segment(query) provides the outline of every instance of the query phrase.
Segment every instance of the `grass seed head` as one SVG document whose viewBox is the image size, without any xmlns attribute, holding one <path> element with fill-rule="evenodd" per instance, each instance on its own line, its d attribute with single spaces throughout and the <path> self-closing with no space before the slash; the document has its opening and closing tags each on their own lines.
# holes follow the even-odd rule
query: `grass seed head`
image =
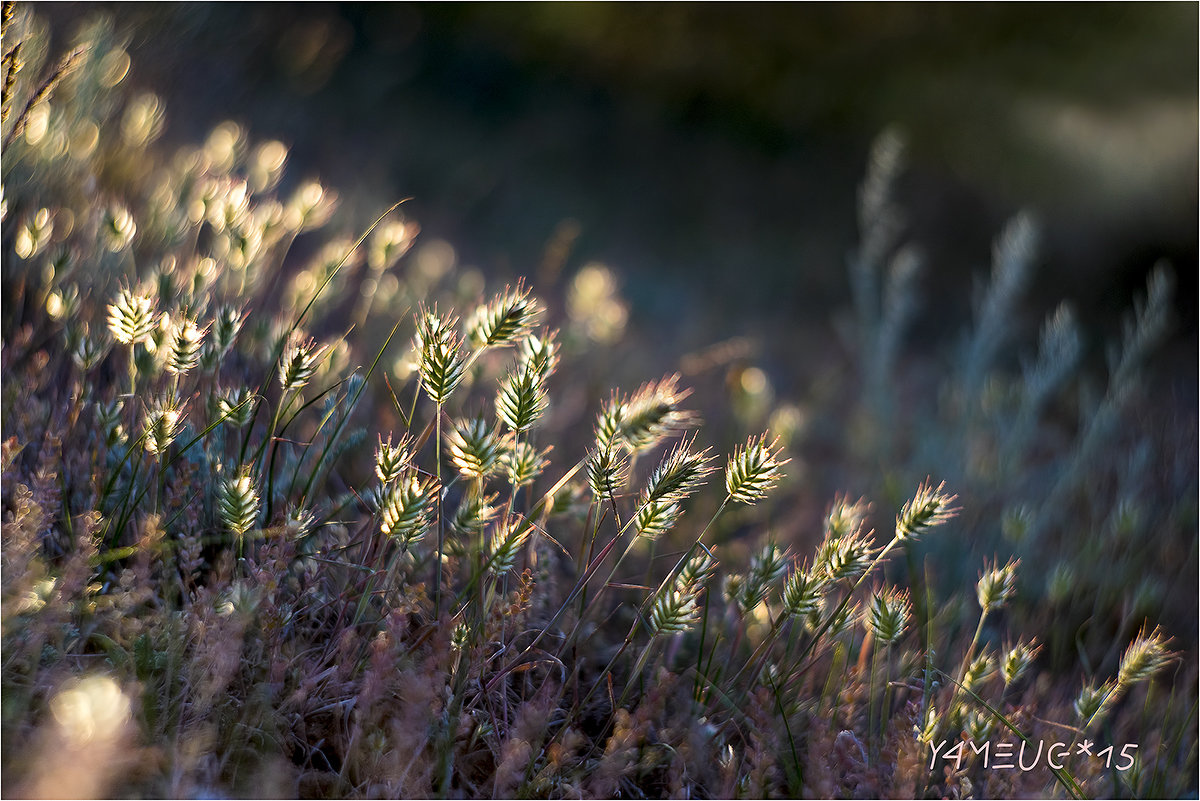
<svg viewBox="0 0 1200 801">
<path fill-rule="evenodd" d="M 215 407 L 216 417 L 221 418 L 236 428 L 243 428 L 249 424 L 253 418 L 256 408 L 253 395 L 248 388 L 241 386 L 227 389 L 221 394 L 215 397 Z"/>
<path fill-rule="evenodd" d="M 501 466 L 511 485 L 515 488 L 531 484 L 539 476 L 546 465 L 548 461 L 544 458 L 549 449 L 540 452 L 527 441 L 519 441 L 501 455 Z"/>
<path fill-rule="evenodd" d="M 681 515 L 681 511 L 678 503 L 651 503 L 643 506 L 639 509 L 635 517 L 634 527 L 637 536 L 653 541 L 673 529 Z"/>
<path fill-rule="evenodd" d="M 389 484 L 399 478 L 412 459 L 410 449 L 412 442 L 410 437 L 404 436 L 393 446 L 391 434 L 385 443 L 380 434 L 375 456 L 375 471 L 381 485 Z"/>
<path fill-rule="evenodd" d="M 945 481 L 934 488 L 929 480 L 921 484 L 913 498 L 904 504 L 896 520 L 896 539 L 905 540 L 916 538 L 926 530 L 942 524 L 956 516 L 960 509 L 950 506 L 957 499 L 957 495 L 949 495 L 944 492 Z"/>
<path fill-rule="evenodd" d="M 317 346 L 313 339 L 302 340 L 299 335 L 293 335 L 283 351 L 279 365 L 279 379 L 284 392 L 302 389 L 314 377 L 318 365 L 327 350 L 327 346 Z"/>
<path fill-rule="evenodd" d="M 700 588 L 674 586 L 657 594 L 651 609 L 649 623 L 651 635 L 655 636 L 685 632 L 700 620 L 700 612 L 697 601 Z"/>
<path fill-rule="evenodd" d="M 536 371 L 541 377 L 543 381 L 547 380 L 557 368 L 559 357 L 557 344 L 554 332 L 547 333 L 544 329 L 542 335 L 530 334 L 521 340 L 519 347 L 519 362 L 522 367 Z"/>
<path fill-rule="evenodd" d="M 151 298 L 142 294 L 136 294 L 128 288 L 120 290 L 115 300 L 107 307 L 108 315 L 108 327 L 114 339 L 123 344 L 132 345 L 148 341 L 158 324 L 154 311 L 154 304 Z"/>
<path fill-rule="evenodd" d="M 507 288 L 488 303 L 477 307 L 468 324 L 468 340 L 474 348 L 501 346 L 511 344 L 528 334 L 541 315 L 542 309 L 537 299 L 531 296 L 529 289 L 524 286 L 522 281 L 514 288 Z"/>
<path fill-rule="evenodd" d="M 160 459 L 180 432 L 182 428 L 184 415 L 180 402 L 172 396 L 165 396 L 154 403 L 147 409 L 144 419 L 144 435 L 143 444 L 146 451 Z"/>
<path fill-rule="evenodd" d="M 898 641 L 905 631 L 911 618 L 912 608 L 907 592 L 897 590 L 893 587 L 874 593 L 869 601 L 864 618 L 865 624 L 880 644 L 890 645 Z"/>
<path fill-rule="evenodd" d="M 501 458 L 508 449 L 508 443 L 498 433 L 495 428 L 481 416 L 470 419 L 455 420 L 445 436 L 451 462 L 461 474 L 469 478 L 482 479 L 499 469 Z"/>
<path fill-rule="evenodd" d="M 762 499 L 778 481 L 782 475 L 781 466 L 790 460 L 779 461 L 778 438 L 768 444 L 765 432 L 761 437 L 749 439 L 746 446 L 739 448 L 730 458 L 725 469 L 725 484 L 727 493 L 732 501 L 751 505 Z"/>
<path fill-rule="evenodd" d="M 984 650 L 969 663 L 964 671 L 962 683 L 967 690 L 978 694 L 985 683 L 994 675 L 996 667 L 995 660 L 990 652 Z"/>
<path fill-rule="evenodd" d="M 597 447 L 588 460 L 587 467 L 587 482 L 595 500 L 602 501 L 621 493 L 628 478 L 629 464 L 629 457 L 627 452 L 608 441 Z"/>
<path fill-rule="evenodd" d="M 828 539 L 833 540 L 859 533 L 865 524 L 871 505 L 864 497 L 852 502 L 847 497 L 838 496 L 832 504 L 825 520 L 825 535 Z"/>
<path fill-rule="evenodd" d="M 535 425 L 544 413 L 548 405 L 548 401 L 544 378 L 536 365 L 532 364 L 519 364 L 502 380 L 495 402 L 495 408 L 498 419 L 515 432 L 525 431 Z"/>
<path fill-rule="evenodd" d="M 495 494 L 485 496 L 474 493 L 470 493 L 460 504 L 450 521 L 451 529 L 463 535 L 468 535 L 482 529 L 494 518 L 498 511 L 493 505 L 499 496 Z"/>
<path fill-rule="evenodd" d="M 823 578 L 830 583 L 845 580 L 855 580 L 864 574 L 871 565 L 876 553 L 872 532 L 864 533 L 860 530 L 855 533 L 837 538 L 826 538 L 818 550 L 813 570 L 819 570 Z"/>
<path fill-rule="evenodd" d="M 493 575 L 500 576 L 505 574 L 512 570 L 523 546 L 528 538 L 531 528 L 527 525 L 523 525 L 518 518 L 511 518 L 506 524 L 498 527 L 493 533 L 491 541 L 491 561 L 488 569 Z"/>
<path fill-rule="evenodd" d="M 797 565 L 788 577 L 783 590 L 783 607 L 785 614 L 794 617 L 804 617 L 812 615 L 820 610 L 825 586 L 825 582 L 821 572 L 815 569 L 810 569 L 805 565 Z"/>
<path fill-rule="evenodd" d="M 89 335 L 85 327 L 71 351 L 72 359 L 79 369 L 86 372 L 90 370 L 102 361 L 108 352 L 110 345 L 103 337 L 99 336 L 94 337 Z"/>
<path fill-rule="evenodd" d="M 690 558 L 681 569 L 676 581 L 676 587 L 696 587 L 706 584 L 716 572 L 717 563 L 710 550 L 702 547 L 700 551 Z"/>
<path fill-rule="evenodd" d="M 1034 638 L 1028 643 L 1020 641 L 1007 652 L 1001 667 L 1002 674 L 1006 687 L 1010 686 L 1018 681 L 1027 671 L 1041 649 Z"/>
<path fill-rule="evenodd" d="M 1085 730 L 1091 723 L 1105 716 L 1110 709 L 1112 701 L 1115 700 L 1117 687 L 1116 682 L 1109 680 L 1097 687 L 1093 680 L 1083 686 L 1073 705 L 1074 710 L 1082 726 Z"/>
<path fill-rule="evenodd" d="M 650 476 L 641 496 L 641 506 L 651 502 L 660 503 L 674 503 L 683 501 L 703 485 L 705 479 L 713 470 L 708 449 L 698 452 L 692 452 L 694 438 L 679 443 L 663 460 Z"/>
<path fill-rule="evenodd" d="M 223 525 L 239 540 L 254 527 L 259 512 L 260 500 L 255 487 L 255 481 L 249 466 L 242 466 L 234 475 L 221 481 L 218 488 L 217 499 L 218 515 Z"/>
<path fill-rule="evenodd" d="M 1157 627 L 1147 635 L 1144 626 L 1122 656 L 1118 672 L 1117 683 L 1118 687 L 1123 690 L 1135 684 L 1148 680 L 1176 658 L 1176 654 L 1166 650 L 1167 641 Z"/>
<path fill-rule="evenodd" d="M 184 317 L 171 321 L 171 327 L 167 342 L 167 356 L 164 368 L 167 372 L 177 375 L 185 373 L 193 368 L 199 363 L 202 343 L 206 332 L 202 329 L 191 318 Z"/>
<path fill-rule="evenodd" d="M 679 409 L 677 405 L 690 395 L 690 390 L 677 389 L 679 374 L 663 378 L 660 382 L 644 384 L 629 400 L 615 394 L 602 409 L 597 422 L 597 441 L 620 443 L 632 453 L 638 453 L 651 449 L 666 437 L 694 426 L 696 418 L 693 413 Z"/>
<path fill-rule="evenodd" d="M 1019 564 L 1019 560 L 1010 560 L 1001 567 L 994 567 L 988 568 L 985 561 L 985 568 L 977 583 L 977 595 L 980 606 L 986 613 L 1003 607 L 1009 602 L 1015 592 L 1016 584 L 1016 568 Z"/>
<path fill-rule="evenodd" d="M 382 533 L 396 540 L 404 552 L 422 538 L 430 526 L 435 502 L 432 481 L 421 481 L 416 475 L 410 474 L 384 486 L 380 494 L 380 525 Z"/>
<path fill-rule="evenodd" d="M 414 337 L 414 348 L 422 386 L 431 399 L 438 405 L 443 405 L 457 387 L 465 375 L 466 359 L 457 336 L 453 330 L 457 320 L 452 316 L 444 319 L 438 316 L 436 309 L 430 311 L 422 309 L 417 316 L 417 332 Z"/>
</svg>

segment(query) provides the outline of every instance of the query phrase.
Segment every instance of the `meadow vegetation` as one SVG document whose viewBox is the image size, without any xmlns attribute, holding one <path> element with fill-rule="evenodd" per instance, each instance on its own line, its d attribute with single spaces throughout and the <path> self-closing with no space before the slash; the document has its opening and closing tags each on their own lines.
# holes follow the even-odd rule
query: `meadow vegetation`
<svg viewBox="0 0 1200 801">
<path fill-rule="evenodd" d="M 861 241 L 849 263 L 856 317 L 846 328 L 852 396 L 797 399 L 760 410 L 767 429 L 733 430 L 747 414 L 696 407 L 680 374 L 596 394 L 593 353 L 621 337 L 628 312 L 611 272 L 590 264 L 549 286 L 493 285 L 422 244 L 402 201 L 371 221 L 340 220 L 336 189 L 287 175 L 288 147 L 224 122 L 197 145 L 169 153 L 155 145 L 168 113 L 160 97 L 124 91 L 129 60 L 110 22 L 94 22 L 67 53 L 52 52 L 32 9 L 5 4 L 3 41 L 3 788 L 12 796 L 509 797 L 1149 797 L 1196 793 L 1195 451 L 1154 420 L 1140 377 L 1170 326 L 1171 268 L 1154 270 L 1099 381 L 1081 366 L 1083 332 L 1068 304 L 1051 314 L 1032 349 L 1012 332 L 1036 250 L 1037 222 L 1021 215 L 1001 233 L 966 336 L 934 347 L 948 366 L 938 377 L 906 354 L 905 336 L 918 307 L 919 252 L 906 242 L 893 187 L 903 164 L 903 140 L 885 132 L 871 155 L 860 201 Z M 809 453 L 803 417 L 821 407 L 847 434 L 829 469 L 872 491 L 824 498 L 813 530 L 786 541 L 776 534 L 799 515 L 802 476 L 826 468 Z M 995 769 L 1002 747 L 1022 754 L 1026 769 Z"/>
</svg>

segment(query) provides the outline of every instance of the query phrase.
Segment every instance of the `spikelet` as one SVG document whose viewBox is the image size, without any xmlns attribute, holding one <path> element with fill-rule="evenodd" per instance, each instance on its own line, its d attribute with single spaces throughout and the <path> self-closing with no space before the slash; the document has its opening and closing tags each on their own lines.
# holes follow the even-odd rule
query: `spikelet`
<svg viewBox="0 0 1200 801">
<path fill-rule="evenodd" d="M 700 589 L 682 588 L 676 586 L 657 594 L 651 609 L 649 621 L 651 636 L 685 632 L 700 620 L 700 611 L 697 602 Z"/>
<path fill-rule="evenodd" d="M 547 393 L 543 376 L 534 363 L 519 365 L 505 377 L 501 383 L 495 402 L 495 408 L 498 419 L 515 432 L 527 431 L 540 419 L 548 406 Z"/>
<path fill-rule="evenodd" d="M 554 339 L 555 333 L 548 333 L 544 332 L 540 335 L 530 334 L 521 341 L 519 347 L 519 363 L 523 368 L 535 370 L 544 381 L 552 375 L 559 363 L 558 346 Z"/>
<path fill-rule="evenodd" d="M 481 529 L 487 525 L 490 520 L 494 518 L 498 511 L 493 505 L 498 497 L 496 494 L 484 495 L 469 493 L 456 510 L 450 522 L 451 528 L 459 534 L 468 535 Z"/>
<path fill-rule="evenodd" d="M 157 327 L 153 301 L 147 296 L 133 293 L 130 289 L 121 289 L 115 300 L 107 307 L 108 315 L 108 327 L 114 338 L 121 343 L 130 345 L 147 342 Z"/>
<path fill-rule="evenodd" d="M 488 570 L 496 576 L 502 576 L 513 568 L 522 547 L 528 538 L 531 528 L 527 525 L 522 525 L 518 518 L 512 518 L 504 525 L 500 525 L 493 533 L 491 540 L 491 556 Z"/>
<path fill-rule="evenodd" d="M 380 526 L 382 533 L 396 540 L 402 550 L 406 550 L 423 537 L 430 525 L 435 501 L 435 494 L 432 490 L 433 481 L 422 482 L 416 475 L 410 474 L 382 487 L 380 501 Z"/>
<path fill-rule="evenodd" d="M 650 610 L 649 627 L 652 636 L 684 632 L 691 628 L 701 618 L 698 603 L 699 595 L 715 572 L 717 565 L 710 552 L 701 546 L 702 550 L 687 561 L 672 584 L 659 590 L 655 597 Z"/>
<path fill-rule="evenodd" d="M 513 343 L 526 335 L 537 322 L 542 310 L 538 300 L 532 296 L 521 280 L 514 288 L 507 288 L 488 303 L 477 307 L 468 324 L 468 340 L 473 347 L 478 348 L 499 346 Z"/>
<path fill-rule="evenodd" d="M 417 331 L 414 337 L 414 345 L 422 387 L 430 398 L 439 406 L 445 403 L 464 377 L 466 362 L 459 340 L 453 329 L 457 321 L 453 316 L 444 319 L 439 317 L 435 308 L 431 311 L 423 309 L 417 314 Z"/>
<path fill-rule="evenodd" d="M 410 437 L 405 435 L 393 446 L 390 433 L 386 444 L 380 435 L 375 457 L 375 470 L 380 483 L 384 485 L 391 483 L 397 479 L 408 465 L 412 457 L 410 451 L 412 441 Z"/>
<path fill-rule="evenodd" d="M 185 317 L 176 321 L 172 321 L 167 341 L 167 355 L 164 368 L 167 372 L 177 375 L 189 371 L 199 363 L 200 353 L 205 331 L 197 326 L 194 320 Z"/>
<path fill-rule="evenodd" d="M 731 501 L 752 505 L 766 496 L 782 475 L 781 466 L 789 460 L 779 461 L 778 438 L 767 445 L 767 434 L 765 433 L 756 439 L 751 437 L 745 446 L 736 450 L 727 463 L 725 471 L 725 482 L 726 490 Z"/>
<path fill-rule="evenodd" d="M 678 409 L 678 404 L 690 395 L 690 390 L 678 390 L 679 374 L 666 377 L 659 382 L 645 384 L 629 399 L 623 399 L 615 394 L 602 409 L 597 422 L 597 441 L 620 443 L 632 453 L 639 453 L 652 448 L 664 438 L 693 426 L 697 420 L 691 412 Z"/>
<path fill-rule="evenodd" d="M 184 415 L 181 405 L 176 398 L 168 396 L 160 399 L 148 408 L 144 418 L 143 431 L 143 444 L 147 452 L 160 459 L 178 435 L 182 427 Z"/>
<path fill-rule="evenodd" d="M 691 452 L 694 439 L 682 442 L 663 460 L 651 475 L 642 493 L 639 506 L 651 503 L 676 503 L 684 500 L 701 486 L 706 478 L 713 470 L 708 449 L 700 452 Z"/>
<path fill-rule="evenodd" d="M 826 581 L 854 580 L 864 574 L 871 564 L 876 552 L 872 532 L 864 533 L 860 531 L 834 539 L 827 537 L 818 549 L 814 567 Z"/>
<path fill-rule="evenodd" d="M 929 480 L 920 485 L 914 497 L 903 506 L 896 520 L 896 539 L 901 541 L 915 538 L 928 529 L 942 524 L 956 516 L 960 509 L 950 506 L 958 496 L 944 493 L 945 481 L 934 488 Z"/>
<path fill-rule="evenodd" d="M 234 387 L 226 390 L 215 398 L 214 409 L 216 417 L 221 418 L 236 428 L 243 428 L 250 423 L 254 416 L 256 405 L 253 401 L 254 395 L 245 387 Z"/>
<path fill-rule="evenodd" d="M 907 592 L 897 590 L 893 587 L 874 593 L 868 603 L 864 618 L 866 627 L 880 644 L 891 645 L 900 639 L 907 627 L 911 618 L 912 608 Z"/>
<path fill-rule="evenodd" d="M 1117 683 L 1119 691 L 1126 689 L 1134 684 L 1146 681 L 1175 659 L 1177 655 L 1165 649 L 1167 642 L 1157 627 L 1147 635 L 1144 626 L 1122 656 L 1118 672 Z"/>
<path fill-rule="evenodd" d="M 1107 714 L 1116 695 L 1117 686 L 1114 681 L 1110 680 L 1097 687 L 1093 679 L 1083 686 L 1073 705 L 1074 710 L 1083 728 L 1087 728 L 1092 722 L 1101 718 Z"/>
<path fill-rule="evenodd" d="M 454 421 L 445 438 L 451 462 L 462 475 L 472 478 L 481 479 L 497 470 L 500 465 L 500 460 L 507 449 L 507 442 L 497 434 L 497 430 L 482 417 L 478 417 L 471 419 L 462 419 Z"/>
<path fill-rule="evenodd" d="M 681 515 L 681 511 L 678 503 L 650 503 L 641 507 L 635 516 L 634 527 L 636 536 L 652 540 L 656 540 L 674 527 Z"/>
<path fill-rule="evenodd" d="M 996 663 L 991 653 L 985 649 L 966 666 L 961 683 L 968 691 L 978 694 L 985 683 L 995 674 Z"/>
<path fill-rule="evenodd" d="M 1026 672 L 1042 648 L 1034 638 L 1028 643 L 1019 640 L 1006 654 L 1001 667 L 1002 676 L 1006 687 L 1016 683 Z"/>
<path fill-rule="evenodd" d="M 71 350 L 72 359 L 79 369 L 83 371 L 90 370 L 102 361 L 109 349 L 109 343 L 102 337 L 93 337 L 88 335 L 86 322 L 77 342 Z"/>
<path fill-rule="evenodd" d="M 717 563 L 710 550 L 701 546 L 700 552 L 692 556 L 681 569 L 676 584 L 680 588 L 695 588 L 706 584 L 716 572 Z"/>
<path fill-rule="evenodd" d="M 218 488 L 217 497 L 217 511 L 222 524 L 240 541 L 248 531 L 254 527 L 259 511 L 260 502 L 251 470 L 249 466 L 242 466 L 232 477 L 222 480 Z"/>
<path fill-rule="evenodd" d="M 210 329 L 212 333 L 211 342 L 219 358 L 224 356 L 232 348 L 243 325 L 243 317 L 240 311 L 228 305 L 219 308 L 210 325 Z"/>
<path fill-rule="evenodd" d="M 825 582 L 822 572 L 816 569 L 810 569 L 804 564 L 796 567 L 788 577 L 783 590 L 783 607 L 785 614 L 794 617 L 807 617 L 820 611 L 825 586 Z"/>
<path fill-rule="evenodd" d="M 837 496 L 831 506 L 825 520 L 825 535 L 827 539 L 834 540 L 849 535 L 859 533 L 863 527 L 870 509 L 870 503 L 863 497 L 852 503 L 847 497 Z"/>
<path fill-rule="evenodd" d="M 599 502 L 620 494 L 628 478 L 629 458 L 625 450 L 606 442 L 592 454 L 587 463 L 587 481 L 594 498 Z"/>
<path fill-rule="evenodd" d="M 549 448 L 540 452 L 526 441 L 520 441 L 504 452 L 501 457 L 501 466 L 511 486 L 515 488 L 531 484 L 541 473 L 547 463 L 545 456 Z"/>
<path fill-rule="evenodd" d="M 1001 608 L 1008 603 L 1015 591 L 1016 585 L 1016 568 L 1019 564 L 1019 560 L 1014 561 L 1010 559 L 1004 566 L 988 568 L 985 559 L 985 568 L 977 583 L 977 598 L 982 609 L 986 612 Z"/>
<path fill-rule="evenodd" d="M 302 340 L 298 332 L 293 334 L 280 357 L 279 368 L 279 379 L 284 392 L 302 389 L 315 375 L 317 366 L 327 350 L 327 346 L 318 347 L 313 339 Z"/>
</svg>

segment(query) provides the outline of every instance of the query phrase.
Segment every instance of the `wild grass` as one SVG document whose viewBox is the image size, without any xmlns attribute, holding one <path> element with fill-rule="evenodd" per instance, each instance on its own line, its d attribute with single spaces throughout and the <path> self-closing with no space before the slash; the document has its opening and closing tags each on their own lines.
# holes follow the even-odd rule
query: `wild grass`
<svg viewBox="0 0 1200 801">
<path fill-rule="evenodd" d="M 1103 444 L 1125 421 L 1141 365 L 1165 331 L 1170 273 L 1156 271 L 1114 354 L 1107 389 L 1078 401 L 1079 434 L 1063 452 L 1045 453 L 1058 428 L 1043 413 L 1076 378 L 1079 329 L 1065 306 L 1046 323 L 1039 352 L 1014 378 L 993 370 L 1027 271 L 1034 225 L 1022 217 L 1005 232 L 959 368 L 938 392 L 941 405 L 906 442 L 897 386 L 903 332 L 915 310 L 916 252 L 904 245 L 891 187 L 903 153 L 899 138 L 882 139 L 862 194 L 863 245 L 852 260 L 862 377 L 855 449 L 879 497 L 834 496 L 808 541 L 777 541 L 773 523 L 789 513 L 789 472 L 804 442 L 757 430 L 726 454 L 713 445 L 677 374 L 602 397 L 580 397 L 590 353 L 624 324 L 612 287 L 586 266 L 555 305 L 518 279 L 488 297 L 477 276 L 411 250 L 418 228 L 397 203 L 357 237 L 318 238 L 334 217 L 338 194 L 310 179 L 285 192 L 287 147 L 222 123 L 202 145 L 171 154 L 153 148 L 165 109 L 156 97 L 122 92 L 127 58 L 110 26 L 97 22 L 56 62 L 30 9 L 4 4 L 3 535 L 3 781 L 6 794 L 94 796 L 955 797 L 1159 795 L 1195 792 L 1195 631 L 1147 627 L 1146 609 L 1173 612 L 1130 591 L 1128 574 L 1163 575 L 1154 554 L 1134 543 L 1168 514 L 1187 522 L 1186 497 L 1167 487 L 1172 506 L 1154 508 L 1136 469 L 1157 446 L 1147 440 L 1129 463 Z M 1108 761 L 1079 755 L 1015 772 L 985 762 L 1003 746 L 1086 742 L 1112 747 Z M 965 568 L 955 541 L 995 543 L 994 556 Z M 1101 519 L 1107 556 L 1068 530 Z"/>
</svg>

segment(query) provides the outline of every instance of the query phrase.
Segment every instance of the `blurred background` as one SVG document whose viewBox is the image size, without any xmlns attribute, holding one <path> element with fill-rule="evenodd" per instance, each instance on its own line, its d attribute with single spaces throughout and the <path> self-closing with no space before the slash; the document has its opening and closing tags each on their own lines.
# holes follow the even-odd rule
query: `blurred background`
<svg viewBox="0 0 1200 801">
<path fill-rule="evenodd" d="M 1044 224 L 1038 276 L 1030 293 L 1030 330 L 1062 298 L 1072 299 L 1099 341 L 1112 334 L 1155 260 L 1171 259 L 1180 282 L 1176 344 L 1187 387 L 1195 385 L 1197 214 L 1197 7 L 1193 4 L 408 4 L 38 3 L 64 40 L 78 22 L 106 12 L 129 37 L 130 83 L 165 100 L 168 145 L 197 144 L 225 118 L 244 124 L 256 139 L 277 138 L 290 145 L 291 180 L 314 176 L 341 190 L 347 229 L 359 229 L 395 199 L 413 197 L 405 213 L 422 225 L 422 239 L 450 242 L 459 263 L 477 266 L 494 282 L 585 264 L 600 261 L 619 277 L 634 330 L 652 330 L 662 370 L 689 350 L 745 333 L 779 345 L 767 356 L 791 364 L 816 348 L 833 312 L 850 304 L 845 259 L 856 240 L 856 197 L 872 139 L 891 125 L 909 142 L 909 166 L 899 193 L 912 239 L 927 257 L 922 289 L 929 313 L 919 315 L 915 335 L 928 338 L 958 330 L 968 318 L 972 285 L 989 270 L 991 242 L 1015 211 L 1030 208 Z M 547 264 L 547 247 L 568 257 Z"/>
</svg>

